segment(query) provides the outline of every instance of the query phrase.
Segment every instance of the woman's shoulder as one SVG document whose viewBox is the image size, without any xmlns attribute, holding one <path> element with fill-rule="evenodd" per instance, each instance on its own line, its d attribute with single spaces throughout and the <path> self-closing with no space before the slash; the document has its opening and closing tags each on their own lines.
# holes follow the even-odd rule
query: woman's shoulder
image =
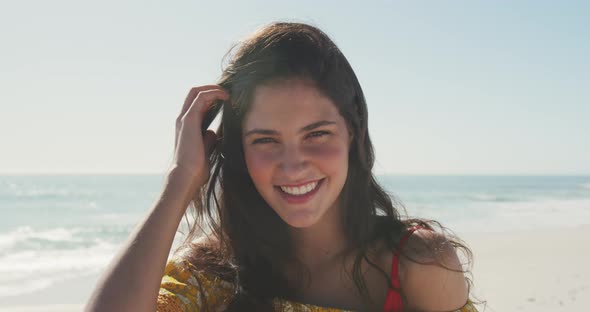
<svg viewBox="0 0 590 312">
<path fill-rule="evenodd" d="M 158 298 L 158 307 L 157 311 L 166 312 L 189 311 L 199 311 L 206 307 L 213 311 L 222 310 L 228 303 L 236 287 L 228 278 L 231 272 L 219 260 L 221 259 L 212 244 L 210 240 L 198 240 L 191 246 L 190 250 L 173 255 L 167 262 L 161 282 Z"/>
<path fill-rule="evenodd" d="M 445 234 L 424 228 L 418 228 L 409 234 L 400 257 L 400 282 L 406 296 L 409 307 L 417 310 L 438 311 L 453 311 L 462 307 L 468 302 L 468 285 L 461 262 L 453 241 Z"/>
<path fill-rule="evenodd" d="M 174 312 L 179 311 L 196 310 L 194 311 L 202 310 L 205 306 L 218 308 L 224 306 L 230 298 L 234 288 L 233 284 L 195 266 L 189 260 L 178 257 L 174 257 L 167 262 L 160 286 L 158 298 L 158 311 Z"/>
</svg>

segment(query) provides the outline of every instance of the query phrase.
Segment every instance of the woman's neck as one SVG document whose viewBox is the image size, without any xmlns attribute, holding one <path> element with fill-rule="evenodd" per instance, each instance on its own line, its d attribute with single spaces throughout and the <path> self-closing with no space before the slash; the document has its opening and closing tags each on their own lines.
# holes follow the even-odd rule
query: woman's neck
<svg viewBox="0 0 590 312">
<path fill-rule="evenodd" d="M 345 235 L 340 212 L 340 207 L 336 206 L 329 209 L 323 217 L 315 224 L 306 228 L 292 228 L 291 233 L 296 254 L 299 260 L 311 270 L 334 261 L 342 257 L 349 246 Z"/>
</svg>

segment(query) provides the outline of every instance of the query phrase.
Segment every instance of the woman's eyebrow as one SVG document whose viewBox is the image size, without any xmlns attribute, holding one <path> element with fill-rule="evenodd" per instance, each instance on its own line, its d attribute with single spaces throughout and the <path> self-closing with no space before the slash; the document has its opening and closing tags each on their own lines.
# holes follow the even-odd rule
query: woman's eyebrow
<svg viewBox="0 0 590 312">
<path fill-rule="evenodd" d="M 303 132 L 312 130 L 319 127 L 332 124 L 337 124 L 335 123 L 337 122 L 333 121 L 322 120 L 322 121 L 315 122 L 306 126 L 302 127 L 299 131 L 299 132 Z M 275 135 L 279 134 L 279 132 L 275 130 L 269 129 L 260 129 L 256 128 L 245 132 L 244 137 L 254 134 L 271 135 Z"/>
</svg>

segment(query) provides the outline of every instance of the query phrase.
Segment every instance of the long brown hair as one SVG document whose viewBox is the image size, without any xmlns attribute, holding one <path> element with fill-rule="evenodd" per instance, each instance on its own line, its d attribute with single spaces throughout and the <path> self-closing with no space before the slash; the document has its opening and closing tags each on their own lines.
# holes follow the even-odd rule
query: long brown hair
<svg viewBox="0 0 590 312">
<path fill-rule="evenodd" d="M 367 257 L 370 248 L 376 241 L 382 241 L 393 251 L 407 227 L 417 223 L 431 230 L 434 223 L 415 219 L 402 219 L 399 211 L 405 211 L 403 205 L 381 187 L 373 175 L 374 153 L 368 130 L 368 118 L 367 105 L 359 82 L 350 64 L 334 42 L 319 28 L 302 23 L 276 22 L 260 28 L 228 52 L 229 62 L 217 84 L 230 93 L 230 100 L 213 105 L 214 112 L 223 106 L 223 117 L 218 130 L 218 143 L 210 159 L 212 166 L 210 179 L 195 198 L 192 208 L 194 222 L 178 250 L 185 249 L 191 251 L 184 256 L 196 266 L 235 284 L 236 292 L 228 306 L 229 311 L 255 310 L 260 311 L 273 311 L 272 298 L 291 298 L 296 285 L 289 284 L 285 274 L 285 267 L 297 263 L 287 225 L 264 200 L 255 188 L 246 167 L 242 143 L 242 122 L 251 104 L 255 88 L 260 85 L 286 79 L 302 79 L 312 82 L 322 94 L 330 98 L 346 121 L 353 138 L 349 152 L 348 175 L 341 194 L 343 224 L 347 240 L 355 255 L 355 259 L 351 275 L 359 293 L 368 310 L 374 310 L 376 305 L 370 297 L 361 269 L 363 260 L 380 271 L 387 282 L 390 277 Z M 194 239 L 202 234 L 204 224 L 209 236 L 215 238 L 213 244 L 195 244 Z M 463 249 L 470 261 L 470 250 L 457 240 L 453 240 L 455 246 Z M 305 267 L 298 265 L 300 271 L 305 273 Z"/>
</svg>

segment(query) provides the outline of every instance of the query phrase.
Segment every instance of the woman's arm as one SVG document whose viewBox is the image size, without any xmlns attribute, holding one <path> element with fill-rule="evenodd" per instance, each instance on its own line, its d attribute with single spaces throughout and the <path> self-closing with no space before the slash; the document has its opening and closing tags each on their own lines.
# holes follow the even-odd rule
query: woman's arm
<svg viewBox="0 0 590 312">
<path fill-rule="evenodd" d="M 173 164 L 167 176 L 165 185 L 158 201 L 145 218 L 134 230 L 127 241 L 108 267 L 93 292 L 85 309 L 86 312 L 111 311 L 156 311 L 158 293 L 168 257 L 178 225 L 191 200 L 200 187 L 206 183 L 210 172 L 209 155 L 216 142 L 215 133 L 208 130 L 204 134 L 201 128 L 203 118 L 212 103 L 217 100 L 228 100 L 229 94 L 216 85 L 207 85 L 191 89 L 176 122 L 175 150 Z"/>
<path fill-rule="evenodd" d="M 155 311 L 157 297 L 166 262 L 179 224 L 191 198 L 189 190 L 193 187 L 188 182 L 194 180 L 186 174 L 174 167 L 167 178 L 164 188 L 158 201 L 143 220 L 134 230 L 119 252 L 105 270 L 86 306 L 85 311 Z"/>
</svg>

